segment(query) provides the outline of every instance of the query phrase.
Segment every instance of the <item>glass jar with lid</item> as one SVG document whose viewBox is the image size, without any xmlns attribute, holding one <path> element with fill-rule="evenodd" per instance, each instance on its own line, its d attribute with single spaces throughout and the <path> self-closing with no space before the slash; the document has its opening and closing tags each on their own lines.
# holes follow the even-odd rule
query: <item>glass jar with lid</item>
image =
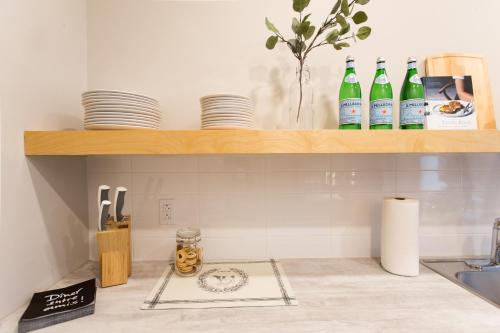
<svg viewBox="0 0 500 333">
<path fill-rule="evenodd" d="M 176 248 L 175 271 L 179 276 L 194 276 L 201 270 L 203 262 L 202 256 L 203 252 L 201 245 L 201 234 L 199 229 L 193 228 L 185 228 L 177 230 L 176 239 L 177 244 Z"/>
</svg>

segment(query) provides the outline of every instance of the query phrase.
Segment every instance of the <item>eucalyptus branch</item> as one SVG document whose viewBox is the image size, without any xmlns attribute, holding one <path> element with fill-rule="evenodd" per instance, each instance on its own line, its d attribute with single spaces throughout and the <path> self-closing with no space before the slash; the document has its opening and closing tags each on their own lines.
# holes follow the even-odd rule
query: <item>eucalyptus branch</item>
<svg viewBox="0 0 500 333">
<path fill-rule="evenodd" d="M 367 21 L 368 17 L 364 11 L 359 11 L 355 12 L 356 5 L 365 5 L 371 0 L 334 0 L 334 4 L 331 10 L 326 17 L 322 25 L 318 29 L 309 21 L 310 14 L 304 15 L 304 11 L 309 5 L 312 0 L 292 0 L 293 8 L 299 17 L 292 20 L 292 28 L 295 38 L 291 39 L 286 39 L 267 17 L 265 22 L 267 27 L 273 34 L 266 42 L 266 47 L 273 50 L 278 42 L 286 43 L 299 63 L 300 99 L 297 117 L 297 122 L 299 120 L 300 110 L 303 96 L 302 89 L 302 81 L 305 62 L 312 50 L 327 45 L 332 45 L 335 50 L 341 50 L 350 46 L 345 40 L 354 39 L 356 42 L 356 36 L 360 41 L 368 38 L 371 32 L 371 28 L 367 26 L 360 27 L 357 32 L 348 36 L 344 36 L 351 30 L 351 23 L 347 22 L 351 20 L 354 24 L 359 25 Z M 318 42 L 318 39 L 326 33 L 328 32 L 325 38 Z M 340 30 L 332 29 L 340 25 Z"/>
<path fill-rule="evenodd" d="M 304 60 L 310 52 L 314 49 L 321 46 L 327 45 L 328 43 L 324 41 L 318 44 L 314 45 L 314 44 L 319 36 L 320 36 L 331 27 L 335 26 L 338 23 L 334 14 L 337 14 L 337 12 L 333 12 L 329 13 L 325 20 L 325 21 L 318 31 L 315 37 L 312 41 L 309 46 L 306 50 L 304 56 Z M 353 13 L 356 1 L 357 0 L 351 0 L 351 1 L 348 5 L 350 9 L 349 12 L 349 17 Z"/>
</svg>

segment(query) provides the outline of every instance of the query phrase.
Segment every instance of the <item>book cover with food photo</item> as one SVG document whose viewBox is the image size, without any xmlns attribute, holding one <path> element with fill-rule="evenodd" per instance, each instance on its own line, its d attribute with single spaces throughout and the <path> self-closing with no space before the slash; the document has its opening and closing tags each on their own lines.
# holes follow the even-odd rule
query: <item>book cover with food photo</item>
<svg viewBox="0 0 500 333">
<path fill-rule="evenodd" d="M 427 105 L 426 118 L 426 128 L 432 130 L 451 130 L 462 129 L 467 130 L 478 129 L 477 118 L 474 101 L 474 91 L 471 76 L 441 76 L 437 77 L 424 77 L 422 80 L 424 85 Z"/>
</svg>

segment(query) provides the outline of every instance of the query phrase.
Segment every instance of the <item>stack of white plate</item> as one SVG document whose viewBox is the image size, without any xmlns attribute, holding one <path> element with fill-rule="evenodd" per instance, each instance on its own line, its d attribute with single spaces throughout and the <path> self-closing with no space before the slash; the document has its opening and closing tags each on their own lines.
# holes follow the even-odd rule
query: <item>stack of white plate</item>
<svg viewBox="0 0 500 333">
<path fill-rule="evenodd" d="M 161 117 L 159 102 L 152 98 L 146 96 L 124 92 L 99 90 L 100 91 L 89 91 L 82 94 L 82 103 L 85 109 L 85 113 L 84 128 L 91 130 L 98 129 L 103 130 L 124 129 L 159 129 Z"/>
<path fill-rule="evenodd" d="M 201 121 L 202 129 L 255 129 L 255 117 L 253 108 L 250 99 L 244 96 L 225 94 L 221 94 L 217 95 L 211 95 L 203 97 L 200 99 L 202 115 L 201 116 Z"/>
</svg>

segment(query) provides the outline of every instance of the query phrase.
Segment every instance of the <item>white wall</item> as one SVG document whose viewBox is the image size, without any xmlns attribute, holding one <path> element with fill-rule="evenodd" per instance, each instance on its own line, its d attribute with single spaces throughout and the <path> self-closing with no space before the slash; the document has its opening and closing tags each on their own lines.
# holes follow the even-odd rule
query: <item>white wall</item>
<svg viewBox="0 0 500 333">
<path fill-rule="evenodd" d="M 264 44 L 269 34 L 264 25 L 264 17 L 268 16 L 282 30 L 289 34 L 292 14 L 291 0 L 184 1 L 134 0 L 89 0 L 89 87 L 121 89 L 143 92 L 160 99 L 165 118 L 163 124 L 165 128 L 199 128 L 199 96 L 214 92 L 238 92 L 250 95 L 256 104 L 260 125 L 265 128 L 275 128 L 280 111 L 287 108 L 287 94 L 295 73 L 295 62 L 289 50 L 284 45 L 277 51 L 267 51 Z M 344 71 L 346 54 L 352 54 L 356 57 L 359 76 L 366 100 L 374 73 L 376 56 L 384 55 L 388 62 L 388 71 L 397 96 L 406 70 L 406 58 L 411 55 L 418 57 L 422 68 L 422 60 L 428 55 L 447 51 L 482 53 L 489 59 L 491 79 L 494 91 L 500 90 L 500 46 L 496 41 L 494 33 L 498 28 L 499 1 L 481 0 L 471 2 L 464 0 L 422 0 L 417 2 L 408 0 L 373 0 L 366 7 L 374 33 L 369 39 L 339 53 L 328 47 L 319 48 L 309 60 L 316 89 L 317 108 L 331 115 L 330 119 L 336 119 L 338 88 Z M 316 0 L 311 3 L 312 20 L 317 24 L 323 21 L 326 12 L 331 9 L 333 0 Z M 500 94 L 494 94 L 496 105 L 500 105 Z M 500 106 L 496 117 L 500 119 Z M 334 121 L 326 125 L 335 127 Z"/>
<path fill-rule="evenodd" d="M 0 318 L 12 311 L 28 300 L 35 291 L 44 290 L 69 272 L 75 269 L 88 259 L 88 228 L 86 204 L 86 164 L 84 158 L 25 158 L 23 146 L 23 130 L 36 130 L 74 128 L 80 125 L 82 116 L 79 107 L 79 95 L 86 86 L 86 2 L 82 0 L 0 0 L 0 93 L 2 117 L 1 130 L 1 189 L 0 258 Z"/>
</svg>

